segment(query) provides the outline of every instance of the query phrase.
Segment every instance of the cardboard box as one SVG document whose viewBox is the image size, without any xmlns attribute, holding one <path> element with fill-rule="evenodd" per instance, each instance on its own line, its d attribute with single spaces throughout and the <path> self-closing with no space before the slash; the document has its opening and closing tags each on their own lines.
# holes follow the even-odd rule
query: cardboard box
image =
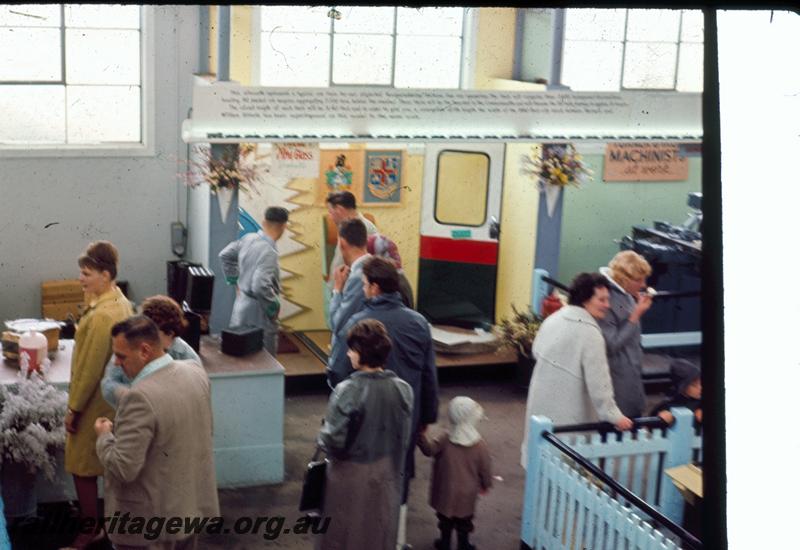
<svg viewBox="0 0 800 550">
<path fill-rule="evenodd" d="M 75 279 L 67 280 L 53 280 L 41 282 L 41 299 L 42 317 L 61 321 L 67 319 L 71 314 L 74 319 L 78 319 L 84 310 L 85 304 L 85 297 L 81 286 L 79 280 Z"/>
<path fill-rule="evenodd" d="M 675 485 L 687 501 L 691 504 L 695 504 L 697 500 L 703 498 L 702 467 L 692 464 L 687 464 L 665 470 L 665 472 L 672 480 Z"/>
</svg>

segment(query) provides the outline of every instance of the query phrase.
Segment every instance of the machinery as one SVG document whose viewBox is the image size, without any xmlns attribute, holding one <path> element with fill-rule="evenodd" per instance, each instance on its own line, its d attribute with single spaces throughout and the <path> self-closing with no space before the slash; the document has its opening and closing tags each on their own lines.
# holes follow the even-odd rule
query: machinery
<svg viewBox="0 0 800 550">
<path fill-rule="evenodd" d="M 651 310 L 642 319 L 642 344 L 645 348 L 658 347 L 696 347 L 701 343 L 701 300 L 702 216 L 702 193 L 689 193 L 687 203 L 691 210 L 688 218 L 681 226 L 661 221 L 655 221 L 653 227 L 633 226 L 631 236 L 625 236 L 620 243 L 621 250 L 633 250 L 646 258 L 654 270 L 647 283 L 657 290 Z"/>
</svg>

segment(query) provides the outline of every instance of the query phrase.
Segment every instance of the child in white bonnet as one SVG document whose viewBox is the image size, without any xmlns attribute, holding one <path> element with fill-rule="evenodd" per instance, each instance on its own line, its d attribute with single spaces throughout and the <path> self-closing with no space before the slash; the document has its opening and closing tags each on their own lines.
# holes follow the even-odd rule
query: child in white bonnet
<svg viewBox="0 0 800 550">
<path fill-rule="evenodd" d="M 469 541 L 469 534 L 474 528 L 472 521 L 474 514 L 478 493 L 485 494 L 491 486 L 491 461 L 487 445 L 475 426 L 485 417 L 482 407 L 469 397 L 457 396 L 449 402 L 450 431 L 431 439 L 422 433 L 417 444 L 425 455 L 434 457 L 433 475 L 431 480 L 430 503 L 436 512 L 441 536 L 434 544 L 437 550 L 450 550 L 452 530 L 456 529 L 459 550 L 475 550 L 474 546 Z"/>
</svg>

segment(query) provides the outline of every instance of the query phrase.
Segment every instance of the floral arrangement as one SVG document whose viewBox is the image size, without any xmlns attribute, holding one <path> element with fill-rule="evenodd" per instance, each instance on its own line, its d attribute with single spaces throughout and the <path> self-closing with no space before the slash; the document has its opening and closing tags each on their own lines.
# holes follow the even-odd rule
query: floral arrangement
<svg viewBox="0 0 800 550">
<path fill-rule="evenodd" d="M 522 170 L 524 174 L 537 178 L 542 186 L 550 186 L 565 187 L 569 185 L 579 186 L 584 178 L 593 179 L 593 171 L 589 169 L 583 164 L 582 159 L 572 144 L 545 144 L 540 157 L 533 148 L 529 155 L 523 156 L 522 160 L 523 166 Z"/>
<path fill-rule="evenodd" d="M 517 348 L 520 353 L 527 357 L 530 356 L 532 344 L 541 325 L 542 319 L 532 311 L 530 307 L 526 310 L 520 311 L 512 304 L 513 315 L 509 318 L 502 319 L 500 323 L 494 326 L 493 331 L 498 338 L 502 346 L 507 347 Z"/>
<path fill-rule="evenodd" d="M 193 146 L 190 158 L 188 162 L 189 168 L 186 172 L 182 172 L 178 176 L 187 185 L 193 188 L 204 184 L 208 185 L 212 192 L 216 193 L 221 189 L 239 189 L 247 193 L 259 193 L 258 186 L 263 174 L 269 170 L 263 161 L 270 155 L 258 155 L 257 150 L 257 144 L 225 145 L 220 155 L 214 155 L 210 147 L 206 146 Z"/>
<path fill-rule="evenodd" d="M 0 385 L 0 462 L 15 462 L 23 464 L 32 472 L 40 470 L 51 480 L 55 479 L 56 458 L 55 453 L 65 445 L 66 434 L 63 420 L 67 406 L 67 393 L 46 382 L 39 372 L 27 373 L 23 368 L 20 372 L 18 383 L 14 386 Z"/>
</svg>

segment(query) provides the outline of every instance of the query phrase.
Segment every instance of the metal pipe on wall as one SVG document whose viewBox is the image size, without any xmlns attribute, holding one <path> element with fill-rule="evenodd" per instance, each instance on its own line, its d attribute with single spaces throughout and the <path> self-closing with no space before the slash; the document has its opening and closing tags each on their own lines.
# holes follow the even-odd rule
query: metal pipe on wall
<svg viewBox="0 0 800 550">
<path fill-rule="evenodd" d="M 198 74 L 209 74 L 209 45 L 210 37 L 209 33 L 210 26 L 209 5 L 198 6 L 199 12 L 199 42 L 198 65 L 197 70 Z"/>
<path fill-rule="evenodd" d="M 226 81 L 230 80 L 230 55 L 231 5 L 225 6 L 220 5 L 217 9 L 218 16 L 217 33 L 217 81 Z"/>
<path fill-rule="evenodd" d="M 551 61 L 550 81 L 549 82 L 550 86 L 561 86 L 563 51 L 565 27 L 565 9 L 553 9 L 553 17 Z"/>
</svg>

